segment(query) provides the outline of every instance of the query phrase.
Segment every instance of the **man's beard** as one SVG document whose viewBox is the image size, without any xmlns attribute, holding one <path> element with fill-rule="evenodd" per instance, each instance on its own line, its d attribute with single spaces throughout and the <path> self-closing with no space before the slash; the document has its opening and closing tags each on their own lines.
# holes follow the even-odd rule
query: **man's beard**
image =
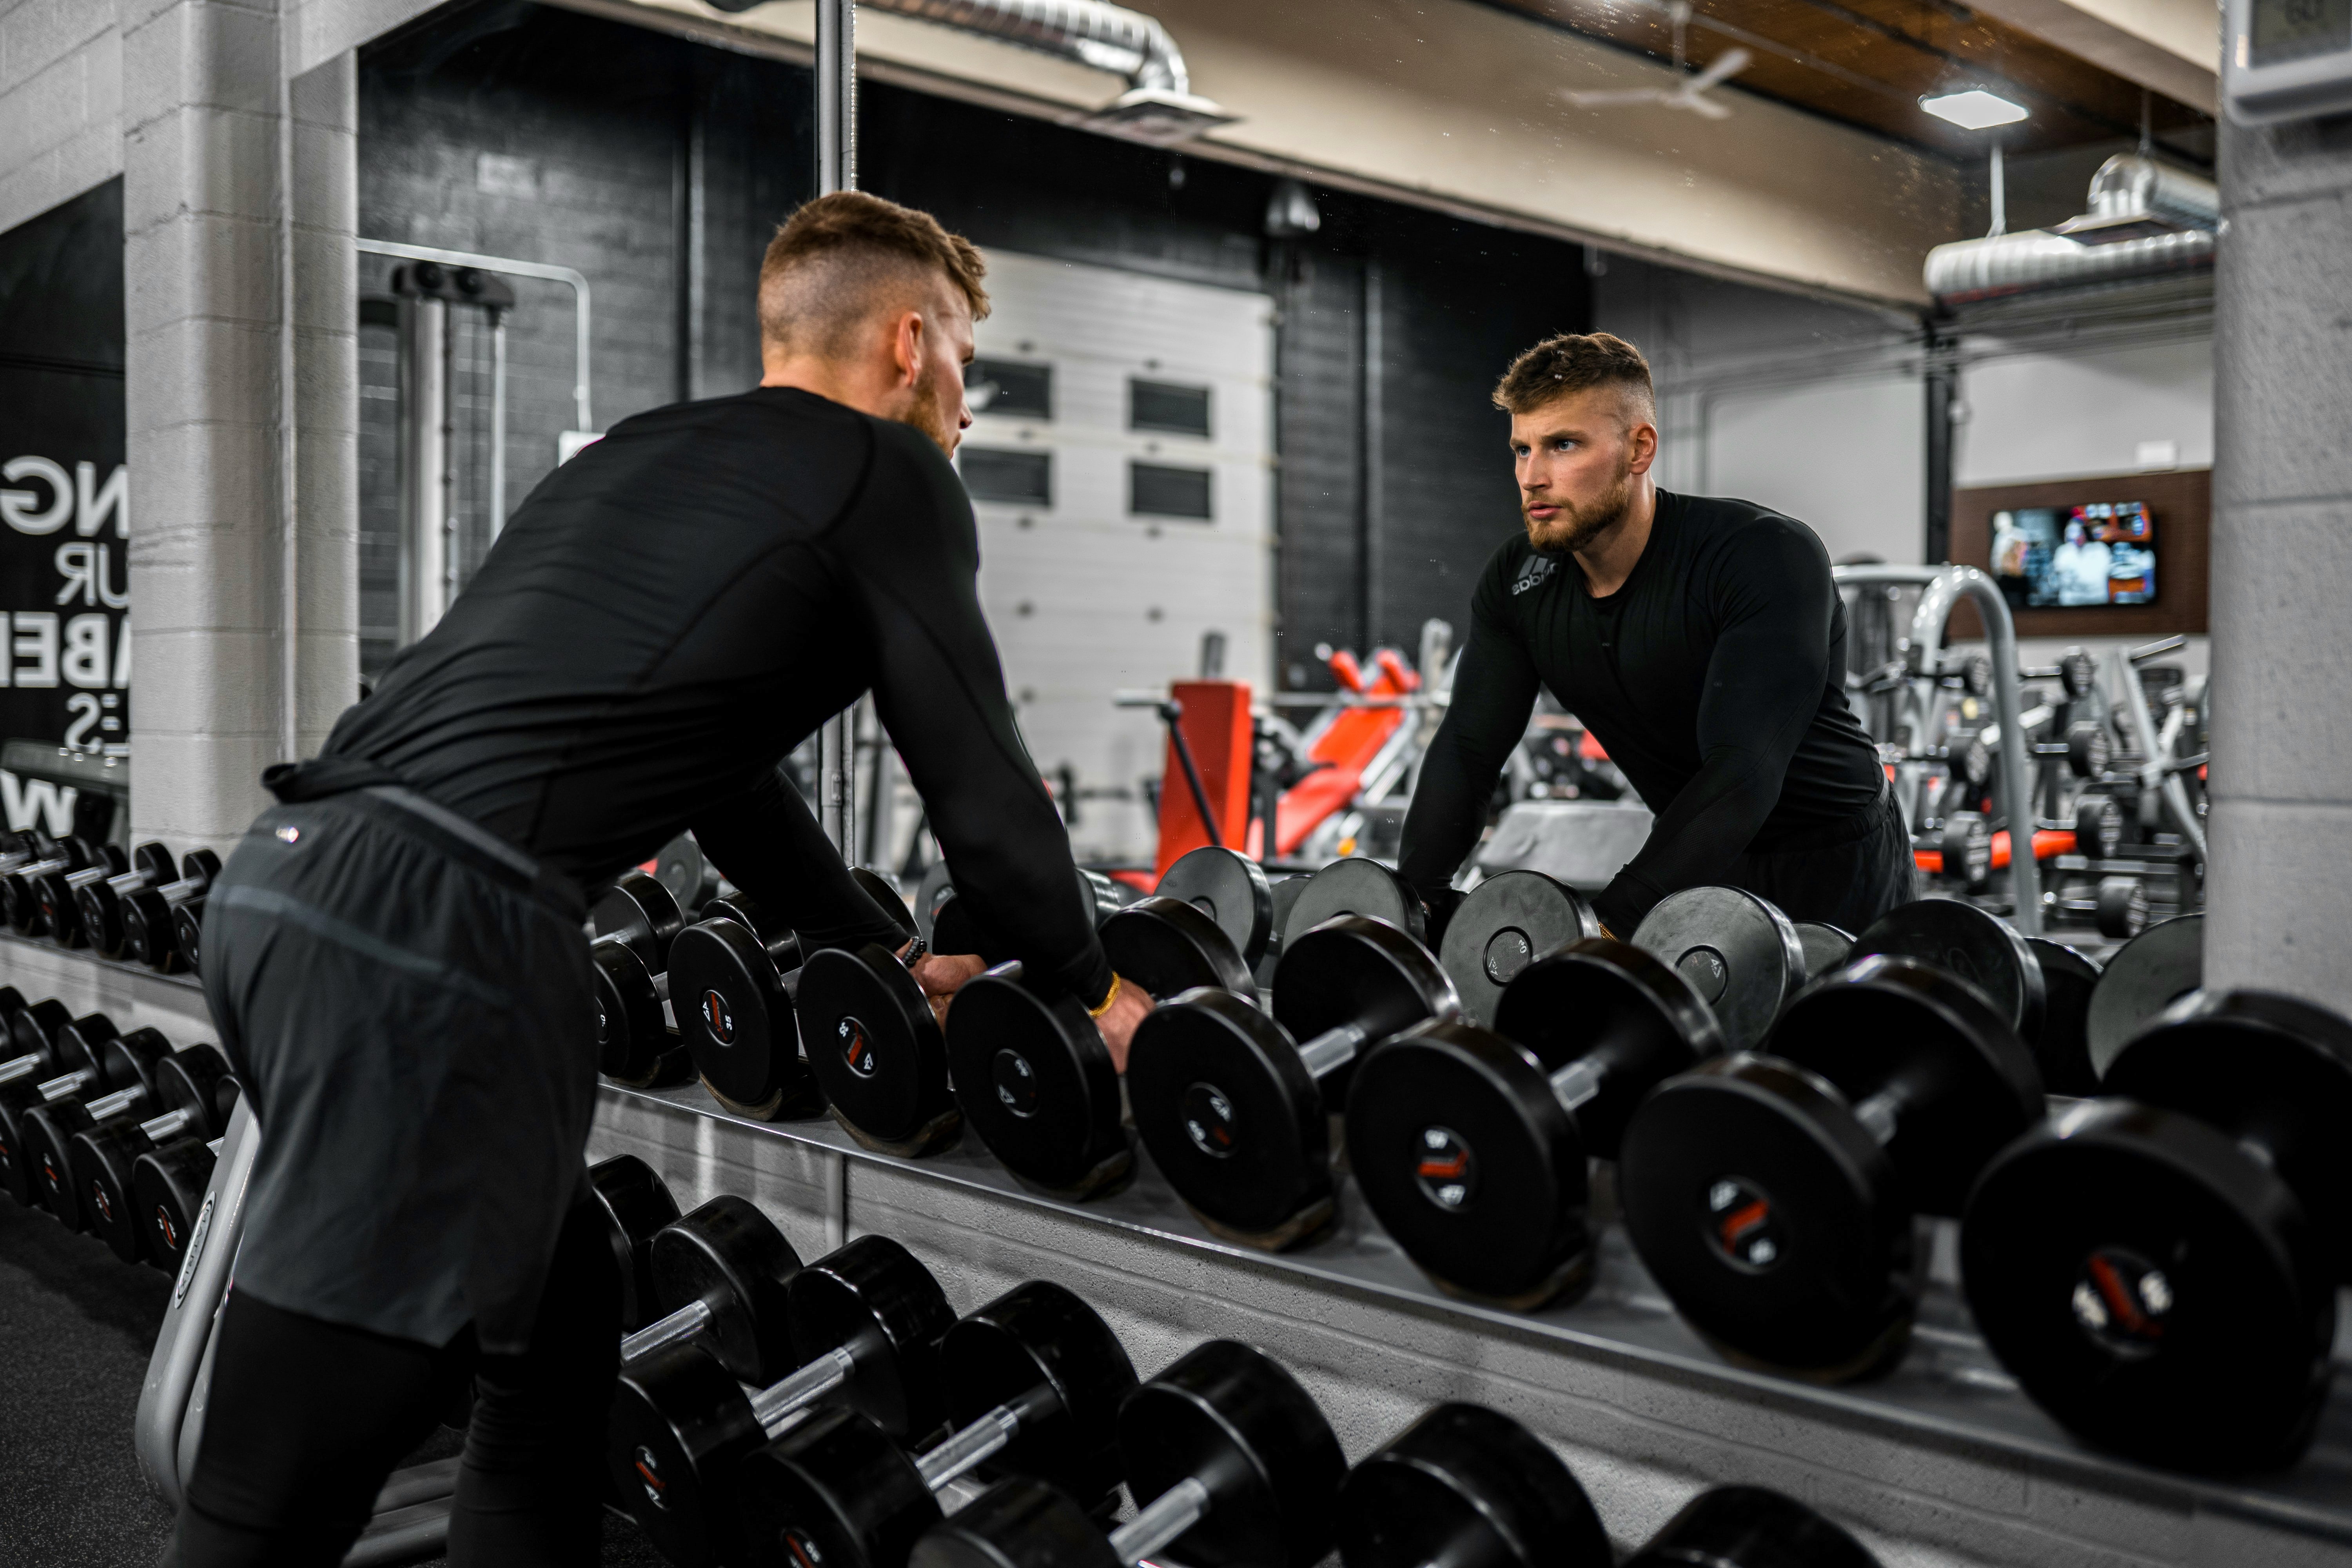
<svg viewBox="0 0 2352 1568">
<path fill-rule="evenodd" d="M 922 431 L 952 459 L 961 434 L 955 413 L 950 409 L 945 390 L 939 378 L 929 378 L 919 384 L 911 405 L 898 416 L 898 420 Z"/>
<path fill-rule="evenodd" d="M 1624 518 L 1633 495 L 1630 462 L 1622 468 L 1611 488 L 1590 504 L 1580 509 L 1570 502 L 1559 501 L 1561 515 L 1541 525 L 1527 514 L 1524 498 L 1521 514 L 1531 545 L 1538 554 L 1562 561 L 1581 550 Z"/>
</svg>

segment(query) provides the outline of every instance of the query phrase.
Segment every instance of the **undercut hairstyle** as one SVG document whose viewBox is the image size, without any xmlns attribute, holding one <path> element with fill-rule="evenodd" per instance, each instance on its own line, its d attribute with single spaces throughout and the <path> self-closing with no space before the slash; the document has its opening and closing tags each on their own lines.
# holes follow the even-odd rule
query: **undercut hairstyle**
<svg viewBox="0 0 2352 1568">
<path fill-rule="evenodd" d="M 850 353 L 855 331 L 877 311 L 907 296 L 909 305 L 939 280 L 961 292 L 975 321 L 988 315 L 984 261 L 973 244 L 948 231 L 930 215 L 866 193 L 845 190 L 819 197 L 799 207 L 780 228 L 763 255 L 757 301 L 763 342 L 791 352 L 833 356 Z"/>
<path fill-rule="evenodd" d="M 1608 333 L 1555 335 L 1521 353 L 1511 363 L 1493 391 L 1495 405 L 1515 415 L 1528 413 L 1563 396 L 1603 386 L 1619 388 L 1630 425 L 1638 421 L 1654 423 L 1654 395 L 1650 368 L 1642 353 L 1632 343 Z"/>
</svg>

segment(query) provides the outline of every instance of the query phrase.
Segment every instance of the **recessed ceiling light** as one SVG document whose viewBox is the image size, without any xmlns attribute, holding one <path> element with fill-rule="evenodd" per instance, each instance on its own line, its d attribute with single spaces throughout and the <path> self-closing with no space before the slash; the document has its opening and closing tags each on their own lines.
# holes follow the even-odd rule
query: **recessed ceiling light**
<svg viewBox="0 0 2352 1568">
<path fill-rule="evenodd" d="M 1918 102 L 1926 112 L 1969 130 L 1980 130 L 2026 120 L 2027 109 L 1982 89 L 1971 89 L 1937 96 L 1923 96 Z"/>
</svg>

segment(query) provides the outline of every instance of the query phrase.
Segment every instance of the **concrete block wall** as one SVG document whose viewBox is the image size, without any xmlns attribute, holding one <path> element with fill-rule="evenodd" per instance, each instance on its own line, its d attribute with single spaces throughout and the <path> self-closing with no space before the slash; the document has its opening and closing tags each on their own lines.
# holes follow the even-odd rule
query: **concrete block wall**
<svg viewBox="0 0 2352 1568">
<path fill-rule="evenodd" d="M 2205 962 L 2208 984 L 2267 986 L 2311 996 L 2352 1013 L 2352 967 L 2342 962 L 2352 899 L 2352 711 L 2334 697 L 2352 677 L 2352 643 L 2344 634 L 2352 591 L 2352 348 L 2343 329 L 2346 299 L 2352 298 L 2352 121 L 2337 120 L 2256 130 L 2223 125 L 2221 180 L 2229 230 L 2218 261 L 2211 663 L 2213 695 L 2210 887 Z"/>
<path fill-rule="evenodd" d="M 122 172 L 121 41 L 114 5 L 108 0 L 0 0 L 0 231 L 12 227 Z"/>
</svg>

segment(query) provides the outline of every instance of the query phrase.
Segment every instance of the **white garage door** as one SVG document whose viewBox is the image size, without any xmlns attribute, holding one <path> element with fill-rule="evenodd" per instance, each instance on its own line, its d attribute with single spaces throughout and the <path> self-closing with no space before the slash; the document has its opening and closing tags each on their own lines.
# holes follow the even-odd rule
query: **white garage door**
<svg viewBox="0 0 2352 1568">
<path fill-rule="evenodd" d="M 1082 789 L 1126 789 L 1132 799 L 1082 799 L 1072 837 L 1081 858 L 1148 859 L 1156 831 L 1138 785 L 1160 772 L 1163 731 L 1150 711 L 1114 709 L 1114 691 L 1156 689 L 1196 673 L 1204 632 L 1223 634 L 1226 674 L 1264 689 L 1270 674 L 1272 604 L 1271 304 L 1266 297 L 1002 251 L 987 253 L 993 314 L 977 329 L 978 361 L 971 377 L 976 419 L 958 457 L 980 521 L 982 601 L 996 635 L 1025 738 L 1041 771 L 1072 769 Z"/>
</svg>

